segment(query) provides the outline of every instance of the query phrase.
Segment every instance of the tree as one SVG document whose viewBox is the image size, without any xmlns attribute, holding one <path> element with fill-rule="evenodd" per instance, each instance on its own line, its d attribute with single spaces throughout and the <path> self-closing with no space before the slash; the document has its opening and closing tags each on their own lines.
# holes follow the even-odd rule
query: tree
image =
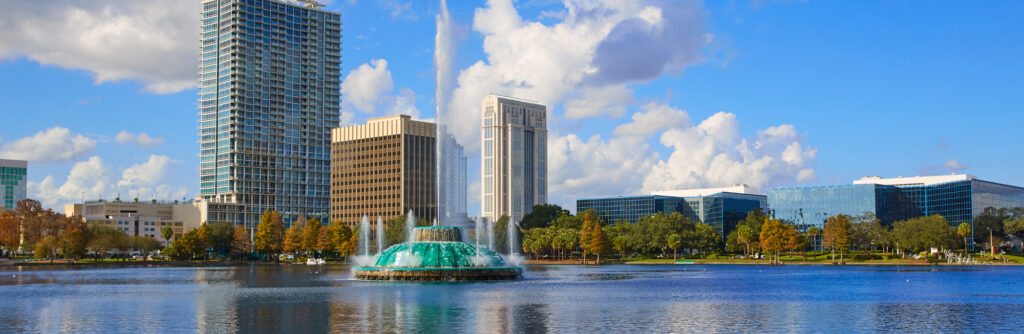
<svg viewBox="0 0 1024 334">
<path fill-rule="evenodd" d="M 230 222 L 216 222 L 207 224 L 210 234 L 211 247 L 217 256 L 226 256 L 231 252 L 235 228 L 234 224 Z"/>
<path fill-rule="evenodd" d="M 185 233 L 181 237 L 176 239 L 169 248 L 168 255 L 176 260 L 191 260 L 197 257 L 205 257 L 206 249 L 198 228 Z"/>
<path fill-rule="evenodd" d="M 835 263 L 835 251 L 839 249 L 840 257 L 840 263 L 845 265 L 844 252 L 850 248 L 851 242 L 851 237 L 850 228 L 851 230 L 850 216 L 844 215 L 837 215 L 827 219 L 823 233 L 822 244 L 832 250 L 832 262 Z"/>
<path fill-rule="evenodd" d="M 876 240 L 875 235 L 882 227 L 880 222 L 874 214 L 870 212 L 865 213 L 852 218 L 850 229 L 850 242 L 852 247 L 863 251 L 866 255 L 871 256 L 870 251 L 874 249 Z"/>
<path fill-rule="evenodd" d="M 249 233 L 248 229 L 241 225 L 237 225 L 234 229 L 232 237 L 231 249 L 230 253 L 231 255 L 240 259 L 244 259 L 244 256 L 250 253 L 251 245 Z"/>
<path fill-rule="evenodd" d="M 720 244 L 721 236 L 713 226 L 702 223 L 697 223 L 693 234 L 694 238 L 692 242 L 692 246 L 701 252 L 702 258 L 708 252 L 718 248 Z"/>
<path fill-rule="evenodd" d="M 510 250 L 510 246 L 508 243 L 508 225 L 510 222 L 509 216 L 501 216 L 494 224 L 494 228 L 495 250 L 504 253 L 508 253 Z"/>
<path fill-rule="evenodd" d="M 670 235 L 667 239 L 667 246 L 673 250 L 673 260 L 677 260 L 677 250 L 680 246 L 682 242 L 682 237 L 678 234 L 675 233 Z"/>
<path fill-rule="evenodd" d="M 744 258 L 750 257 L 751 249 L 750 251 L 751 245 L 757 243 L 757 234 L 752 227 L 746 224 L 741 224 L 736 229 L 736 234 L 737 242 L 745 246 L 744 251 Z"/>
<path fill-rule="evenodd" d="M 570 212 L 555 204 L 541 204 L 534 206 L 529 214 L 524 215 L 520 223 L 520 227 L 525 230 L 540 227 L 547 228 L 562 215 L 568 215 Z"/>
<path fill-rule="evenodd" d="M 335 249 L 333 244 L 331 242 L 331 234 L 328 227 L 320 227 L 315 250 L 316 251 L 323 256 L 326 257 L 328 253 L 333 251 Z"/>
<path fill-rule="evenodd" d="M 963 237 L 964 243 L 964 254 L 966 254 L 968 246 L 967 237 L 972 234 L 971 225 L 965 222 L 960 224 L 957 229 L 957 234 Z"/>
<path fill-rule="evenodd" d="M 949 226 L 945 218 L 940 215 L 931 215 L 933 216 L 919 217 L 894 223 L 893 232 L 900 249 L 912 252 L 918 252 L 926 250 L 932 247 L 943 248 L 949 248 L 956 241 L 956 235 L 954 229 Z"/>
<path fill-rule="evenodd" d="M 1007 219 L 1003 221 L 1003 229 L 1005 234 L 1009 236 L 1013 236 L 1021 240 L 1021 247 L 1024 248 L 1024 217 L 1014 219 Z"/>
<path fill-rule="evenodd" d="M 106 226 L 91 226 L 89 229 L 89 235 L 88 249 L 92 251 L 100 259 L 104 257 L 111 250 L 121 247 L 127 237 L 127 235 L 122 231 L 112 227 Z"/>
<path fill-rule="evenodd" d="M 47 235 L 37 241 L 34 245 L 34 258 L 39 259 L 49 258 L 52 264 L 52 262 L 58 250 L 57 241 L 56 236 Z"/>
<path fill-rule="evenodd" d="M 318 250 L 318 246 L 320 231 L 322 225 L 318 218 L 313 217 L 307 220 L 305 225 L 302 230 L 301 250 L 307 252 L 314 252 Z"/>
<path fill-rule="evenodd" d="M 397 244 L 403 243 L 407 241 L 406 222 L 408 218 L 407 213 L 400 216 L 386 221 L 385 224 L 385 248 Z M 430 226 L 431 222 L 418 217 L 414 223 L 417 227 Z"/>
<path fill-rule="evenodd" d="M 0 245 L 3 249 L 3 255 L 10 256 L 16 252 L 21 245 L 21 223 L 15 211 L 9 210 L 0 214 Z"/>
<path fill-rule="evenodd" d="M 567 213 L 561 213 L 558 217 L 552 224 L 553 227 L 564 229 L 580 230 L 583 224 L 583 220 L 581 215 L 571 215 Z"/>
<path fill-rule="evenodd" d="M 65 257 L 77 260 L 78 259 L 83 257 L 86 255 L 89 239 L 89 232 L 86 224 L 79 219 L 77 225 L 72 218 L 71 221 L 74 227 L 67 229 L 64 235 L 61 239 L 60 246 L 62 252 Z"/>
<path fill-rule="evenodd" d="M 589 239 L 589 244 L 587 247 L 590 252 L 596 256 L 596 264 L 600 266 L 600 256 L 607 253 L 608 248 L 608 244 L 604 236 L 603 229 L 599 221 L 595 221 L 591 228 L 591 235 Z"/>
<path fill-rule="evenodd" d="M 149 254 L 161 248 L 161 242 L 152 237 L 146 236 L 137 236 L 133 238 L 135 247 L 142 252 L 143 259 L 147 259 Z"/>
<path fill-rule="evenodd" d="M 15 212 L 21 228 L 19 232 L 19 237 L 21 240 L 21 246 L 26 249 L 34 249 L 34 243 L 44 236 L 43 230 L 44 226 L 42 217 L 46 212 L 38 201 L 31 199 L 26 199 L 18 201 L 15 208 Z"/>
<path fill-rule="evenodd" d="M 202 224 L 199 228 L 195 230 L 196 234 L 195 235 L 196 247 L 201 251 L 201 255 L 204 261 L 206 261 L 209 251 L 213 246 L 213 236 L 208 224 Z"/>
<path fill-rule="evenodd" d="M 335 221 L 329 227 L 331 242 L 335 250 L 339 251 L 339 256 L 346 258 L 354 252 L 355 247 L 356 247 L 352 229 L 339 221 Z"/>
<path fill-rule="evenodd" d="M 1001 239 L 1005 236 L 1003 222 L 1005 220 L 1010 219 L 1010 214 L 1009 210 L 1000 210 L 992 207 L 988 207 L 983 210 L 982 214 L 978 215 L 974 218 L 973 228 L 974 242 L 976 245 L 983 244 L 988 248 L 993 248 L 993 240 L 998 238 Z"/>
<path fill-rule="evenodd" d="M 807 234 L 811 240 L 810 239 L 810 243 L 816 245 L 820 245 L 821 241 L 820 239 L 821 231 L 817 226 L 812 226 L 807 230 Z M 814 250 L 817 251 L 817 249 Z"/>
<path fill-rule="evenodd" d="M 282 251 L 283 235 L 283 222 L 280 215 L 277 211 L 266 210 L 262 216 L 260 222 L 257 227 L 257 231 L 255 237 L 255 245 L 257 250 L 262 252 L 267 256 L 267 260 L 273 259 L 276 253 Z"/>
<path fill-rule="evenodd" d="M 303 246 L 302 233 L 302 224 L 293 223 L 288 229 L 285 234 L 282 248 L 285 253 L 296 253 L 302 250 Z"/>
<path fill-rule="evenodd" d="M 161 228 L 161 235 L 162 237 L 165 241 L 165 246 L 170 244 L 171 240 L 171 239 L 174 235 L 174 229 L 169 226 L 165 226 Z"/>
<path fill-rule="evenodd" d="M 762 225 L 762 229 L 760 235 L 760 247 L 767 252 L 771 252 L 772 258 L 769 263 L 779 263 L 780 256 L 779 255 L 785 247 L 787 239 L 785 234 L 786 230 L 781 221 L 774 219 L 769 219 Z"/>
<path fill-rule="evenodd" d="M 586 260 L 591 236 L 592 238 L 592 231 L 594 224 L 596 224 L 595 218 L 596 214 L 593 210 L 588 210 L 582 213 L 583 219 L 582 227 L 579 233 L 579 245 L 581 245 L 582 251 L 582 263 L 586 265 Z"/>
</svg>

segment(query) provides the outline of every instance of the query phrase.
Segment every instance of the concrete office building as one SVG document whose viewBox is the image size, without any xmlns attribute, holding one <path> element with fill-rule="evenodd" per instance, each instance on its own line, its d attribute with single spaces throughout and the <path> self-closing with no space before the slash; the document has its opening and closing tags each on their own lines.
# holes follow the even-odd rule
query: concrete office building
<svg viewBox="0 0 1024 334">
<path fill-rule="evenodd" d="M 333 129 L 331 151 L 331 222 L 339 221 L 355 227 L 365 214 L 375 222 L 377 215 L 386 220 L 401 216 L 412 210 L 417 217 L 432 220 L 437 216 L 436 127 L 434 123 L 415 121 L 408 114 L 369 119 L 366 124 Z"/>
<path fill-rule="evenodd" d="M 547 149 L 546 106 L 535 102 L 489 94 L 482 102 L 482 164 L 481 168 L 482 184 L 482 216 L 493 221 L 507 215 L 514 221 L 518 221 L 536 205 L 546 203 L 548 198 L 547 187 Z"/>
<path fill-rule="evenodd" d="M 813 225 L 822 228 L 827 218 L 841 214 L 853 216 L 869 213 L 873 214 L 886 226 L 896 221 L 937 214 L 943 216 L 953 228 L 964 222 L 971 224 L 973 233 L 983 233 L 973 229 L 974 217 L 981 214 L 987 208 L 1009 208 L 1024 207 L 1024 188 L 980 180 L 971 175 L 953 174 L 954 175 L 887 178 L 867 177 L 858 180 L 849 185 L 836 185 L 770 189 L 768 193 L 768 204 L 774 217 L 794 224 L 803 231 Z"/>
<path fill-rule="evenodd" d="M 0 196 L 0 212 L 15 209 L 17 202 L 27 198 L 27 161 L 17 160 L 0 159 Z"/>
<path fill-rule="evenodd" d="M 341 46 L 341 15 L 320 9 L 313 1 L 296 2 L 271 0 L 207 0 L 202 2 L 199 81 L 200 199 L 210 204 L 203 221 L 228 221 L 254 228 L 265 209 L 278 210 L 288 226 L 299 215 L 327 220 L 329 212 L 330 131 L 340 120 Z"/>
<path fill-rule="evenodd" d="M 678 212 L 692 221 L 704 223 L 712 226 L 724 237 L 735 228 L 736 224 L 745 218 L 749 212 L 758 209 L 767 210 L 767 199 L 765 195 L 757 194 L 755 190 L 745 185 L 737 185 L 732 187 L 659 191 L 655 192 L 651 195 L 610 197 L 582 199 L 577 200 L 577 213 L 592 209 L 607 225 L 623 221 L 635 224 L 640 218 L 660 212 L 665 213 Z"/>
<path fill-rule="evenodd" d="M 103 201 L 103 200 L 65 205 L 65 215 L 69 217 L 81 217 L 87 224 L 109 226 L 122 231 L 131 236 L 148 236 L 163 242 L 169 242 L 189 231 L 198 228 L 203 222 L 199 220 L 198 210 L 192 203 L 162 202 L 155 201 L 143 202 Z M 175 235 L 169 240 L 164 240 L 161 231 L 163 227 L 171 227 Z"/>
</svg>

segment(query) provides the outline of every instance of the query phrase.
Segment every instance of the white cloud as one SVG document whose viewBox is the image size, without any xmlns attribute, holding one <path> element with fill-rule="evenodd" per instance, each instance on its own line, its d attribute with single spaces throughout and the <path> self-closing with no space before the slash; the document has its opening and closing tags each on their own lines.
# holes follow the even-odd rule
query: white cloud
<svg viewBox="0 0 1024 334">
<path fill-rule="evenodd" d="M 30 137 L 25 137 L 3 145 L 0 149 L 0 157 L 10 159 L 26 160 L 35 163 L 43 163 L 70 160 L 89 154 L 96 149 L 96 141 L 79 134 L 72 134 L 69 129 L 58 126 L 37 133 Z"/>
<path fill-rule="evenodd" d="M 109 194 L 111 187 L 109 180 L 109 167 L 97 155 L 86 160 L 75 164 L 71 169 L 65 183 L 57 187 L 52 176 L 47 176 L 39 183 L 29 182 L 28 187 L 30 191 L 30 196 L 37 198 L 48 207 L 61 209 L 63 204 L 80 201 L 84 198 L 86 199 L 99 198 Z"/>
<path fill-rule="evenodd" d="M 147 161 L 143 163 L 133 165 L 123 171 L 121 180 L 117 182 L 118 187 L 149 187 L 157 185 L 167 179 L 172 175 L 173 171 L 171 166 L 172 162 L 169 157 L 161 155 L 151 155 Z"/>
<path fill-rule="evenodd" d="M 49 175 L 39 182 L 29 182 L 28 187 L 30 197 L 39 199 L 45 206 L 62 210 L 64 204 L 81 202 L 83 198 L 87 200 L 98 199 L 112 199 L 119 195 L 124 201 L 135 198 L 146 199 L 176 199 L 187 195 L 187 188 L 172 186 L 173 178 L 173 162 L 170 158 L 160 155 L 151 155 L 146 162 L 133 165 L 122 171 L 120 180 L 114 182 L 112 170 L 99 156 L 92 156 L 87 160 L 76 163 L 71 169 L 64 183 L 58 186 L 53 176 Z"/>
<path fill-rule="evenodd" d="M 555 134 L 549 140 L 548 148 L 550 201 L 567 208 L 575 208 L 575 199 L 591 196 L 600 196 L 630 194 L 639 192 L 645 174 L 652 168 L 658 157 L 640 137 L 624 137 L 607 140 L 596 134 L 585 141 L 574 134 L 563 136 Z"/>
<path fill-rule="evenodd" d="M 115 137 L 116 142 L 119 144 L 132 144 L 145 147 L 153 147 L 161 145 L 166 141 L 163 137 L 152 137 L 145 133 L 136 134 L 125 131 L 120 131 Z"/>
<path fill-rule="evenodd" d="M 486 61 L 478 61 L 459 73 L 448 114 L 442 119 L 469 152 L 479 151 L 480 102 L 487 94 L 492 93 L 529 99 L 551 106 L 565 103 L 566 117 L 620 116 L 632 101 L 632 93 L 626 85 L 648 81 L 667 73 L 677 73 L 687 66 L 703 61 L 700 50 L 710 37 L 704 32 L 703 11 L 698 3 L 667 1 L 614 1 L 570 0 L 564 1 L 566 13 L 562 19 L 550 25 L 524 20 L 516 10 L 511 0 L 489 0 L 486 7 L 477 9 L 474 15 L 473 29 L 482 35 Z"/>
<path fill-rule="evenodd" d="M 810 166 L 816 158 L 817 148 L 802 148 L 800 143 L 802 139 L 791 125 L 784 125 L 761 130 L 753 137 L 748 139 L 740 136 L 738 121 L 733 113 L 718 112 L 694 127 L 668 129 L 660 136 L 661 143 L 674 151 L 667 159 L 658 162 L 643 181 L 644 191 L 724 186 L 741 183 L 762 189 L 771 186 L 793 182 L 807 182 L 816 178 Z"/>
<path fill-rule="evenodd" d="M 122 80 L 137 80 L 144 84 L 144 91 L 160 94 L 173 93 L 194 87 L 196 82 L 200 11 L 200 1 L 127 1 L 99 0 L 89 1 L 53 0 L 49 1 L 10 1 L 4 3 L 4 10 L 0 14 L 0 55 L 0 59 L 25 58 L 47 65 L 84 70 L 92 73 L 97 84 Z"/>
<path fill-rule="evenodd" d="M 956 172 L 960 172 L 966 170 L 967 166 L 961 163 L 956 159 L 952 158 L 949 159 L 943 164 L 943 168 L 948 171 Z"/>
<path fill-rule="evenodd" d="M 614 129 L 614 134 L 620 136 L 644 136 L 672 128 L 684 127 L 689 125 L 689 116 L 685 111 L 674 108 L 662 102 L 652 102 L 642 106 L 643 112 L 636 112 L 631 117 L 633 122 L 620 125 Z"/>
<path fill-rule="evenodd" d="M 404 88 L 399 90 L 398 94 L 393 94 L 394 88 L 391 73 L 387 68 L 388 62 L 384 59 L 375 59 L 368 63 L 362 64 L 348 74 L 343 81 L 341 89 L 344 97 L 344 106 L 368 114 L 374 114 L 381 110 L 386 115 L 406 114 L 419 119 L 420 112 L 415 104 L 417 98 L 415 93 L 410 89 Z"/>
</svg>

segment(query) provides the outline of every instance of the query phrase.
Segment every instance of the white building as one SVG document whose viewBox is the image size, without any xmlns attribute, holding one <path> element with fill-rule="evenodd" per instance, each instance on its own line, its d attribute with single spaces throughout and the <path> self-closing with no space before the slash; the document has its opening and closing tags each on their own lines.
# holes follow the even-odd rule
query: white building
<svg viewBox="0 0 1024 334">
<path fill-rule="evenodd" d="M 536 205 L 547 203 L 547 153 L 546 106 L 538 103 L 514 98 L 492 95 L 488 95 L 482 102 L 482 170 L 482 216 L 488 219 L 496 220 L 503 216 L 508 216 L 514 221 L 518 221 Z"/>
</svg>

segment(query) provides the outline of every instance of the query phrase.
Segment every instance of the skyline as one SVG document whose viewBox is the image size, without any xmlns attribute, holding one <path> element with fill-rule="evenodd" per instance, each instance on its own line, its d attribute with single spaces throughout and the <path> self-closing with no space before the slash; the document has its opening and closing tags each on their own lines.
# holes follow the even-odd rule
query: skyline
<svg viewBox="0 0 1024 334">
<path fill-rule="evenodd" d="M 480 91 L 538 100 L 549 106 L 551 201 L 569 209 L 578 197 L 653 192 L 656 186 L 709 187 L 748 183 L 765 192 L 769 187 L 845 183 L 873 174 L 887 177 L 967 173 L 1005 184 L 1024 184 L 1024 178 L 1011 167 L 1024 161 L 1011 124 L 1024 119 L 1024 103 L 1012 88 L 1021 86 L 1022 25 L 1011 20 L 1024 4 L 1005 2 L 981 8 L 961 8 L 938 2 L 928 15 L 906 15 L 918 9 L 904 3 L 755 3 L 741 4 L 654 2 L 648 7 L 611 3 L 586 10 L 541 2 L 509 3 L 491 0 L 490 6 L 451 6 L 451 31 L 456 38 L 452 77 L 452 117 L 478 117 L 450 124 L 469 157 L 469 214 L 479 214 L 479 111 Z M 80 4 L 79 32 L 64 31 L 72 40 L 47 49 L 32 40 L 32 21 L 62 11 L 60 3 L 18 3 L 0 19 L 7 32 L 0 40 L 0 108 L 9 121 L 0 125 L 0 158 L 29 158 L 29 196 L 58 209 L 65 203 L 120 193 L 128 201 L 134 188 L 143 200 L 158 192 L 161 199 L 193 198 L 198 192 L 195 67 L 180 66 L 192 74 L 191 88 L 166 66 L 195 60 L 199 5 L 185 4 L 161 16 L 145 10 L 155 4 L 133 3 L 108 13 L 101 9 L 103 2 Z M 348 125 L 363 123 L 365 119 L 403 111 L 424 119 L 433 119 L 435 79 L 431 56 L 435 39 L 437 4 L 411 3 L 388 9 L 389 2 L 333 2 L 325 9 L 342 12 L 344 48 L 342 113 Z M 153 56 L 169 50 L 189 57 L 158 57 L 120 62 L 100 59 L 126 45 L 112 44 L 113 51 L 96 50 L 85 42 L 109 40 L 140 43 L 136 56 Z M 127 32 L 100 19 L 123 12 L 122 22 L 139 22 Z M 648 58 L 614 52 L 638 47 L 655 51 Z M 712 156 L 690 148 L 694 142 L 723 157 L 713 166 Z M 159 28 L 167 40 L 143 37 Z M 824 22 L 834 12 L 844 13 L 841 20 Z M 912 31 L 922 26 L 935 27 L 931 32 Z M 54 91 L 53 82 L 61 82 L 66 89 Z M 607 6 L 631 7 L 606 12 Z"/>
</svg>

